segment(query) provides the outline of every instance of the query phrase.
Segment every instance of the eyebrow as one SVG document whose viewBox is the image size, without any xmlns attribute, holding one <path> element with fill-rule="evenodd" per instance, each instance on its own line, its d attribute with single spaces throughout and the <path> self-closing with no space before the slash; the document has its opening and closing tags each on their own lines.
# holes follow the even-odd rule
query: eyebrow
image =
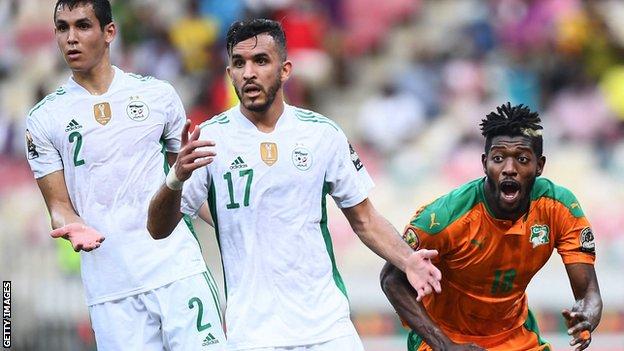
<svg viewBox="0 0 624 351">
<path fill-rule="evenodd" d="M 511 148 L 505 145 L 492 145 L 490 148 L 490 150 L 499 149 L 509 149 Z M 526 150 L 531 151 L 533 150 L 532 147 L 524 145 L 519 145 L 514 147 L 521 150 Z"/>
<path fill-rule="evenodd" d="M 80 18 L 75 21 L 76 24 L 86 23 L 91 24 L 92 22 L 89 18 L 83 17 L 84 18 Z M 61 19 L 57 19 L 55 23 L 57 26 L 61 24 L 67 24 L 69 23 L 65 20 Z"/>
</svg>

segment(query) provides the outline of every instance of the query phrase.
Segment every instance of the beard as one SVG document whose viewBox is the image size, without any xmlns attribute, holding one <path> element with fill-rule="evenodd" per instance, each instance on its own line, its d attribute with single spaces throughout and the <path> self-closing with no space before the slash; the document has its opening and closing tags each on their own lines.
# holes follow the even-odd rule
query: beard
<svg viewBox="0 0 624 351">
<path fill-rule="evenodd" d="M 255 112 L 266 112 L 275 100 L 278 90 L 282 87 L 282 83 L 278 74 L 272 84 L 268 88 L 268 90 L 262 89 L 266 94 L 266 101 L 261 104 L 256 104 L 250 101 L 246 103 L 244 102 L 242 89 L 235 89 L 235 91 L 239 100 L 243 105 L 246 109 Z"/>
</svg>

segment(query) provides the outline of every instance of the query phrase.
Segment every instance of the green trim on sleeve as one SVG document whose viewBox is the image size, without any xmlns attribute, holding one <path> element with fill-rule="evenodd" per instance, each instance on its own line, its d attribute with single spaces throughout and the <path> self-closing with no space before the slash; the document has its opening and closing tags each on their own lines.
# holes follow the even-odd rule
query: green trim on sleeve
<svg viewBox="0 0 624 351">
<path fill-rule="evenodd" d="M 484 178 L 480 178 L 467 183 L 439 198 L 432 203 L 424 207 L 416 217 L 411 221 L 411 225 L 428 234 L 434 235 L 439 233 L 462 216 L 468 212 L 478 204 L 483 202 L 483 198 L 482 191 L 479 189 L 483 187 Z"/>
<path fill-rule="evenodd" d="M 334 281 L 338 288 L 344 295 L 348 301 L 348 296 L 344 282 L 339 272 L 337 267 L 333 250 L 333 246 L 330 233 L 328 227 L 328 221 L 326 205 L 326 197 L 330 190 L 330 186 L 328 182 L 324 182 L 321 202 L 322 216 L 320 222 L 320 227 L 328 254 L 331 261 L 332 267 L 333 277 Z"/>
<path fill-rule="evenodd" d="M 571 215 L 577 218 L 584 217 L 584 213 L 578 201 L 572 192 L 566 188 L 555 184 L 547 178 L 538 177 L 536 180 L 531 193 L 531 200 L 536 201 L 543 197 L 550 198 L 560 203 L 570 211 Z"/>
<path fill-rule="evenodd" d="M 549 345 L 543 350 L 546 351 L 551 351 L 550 346 L 548 342 L 541 337 L 538 326 L 537 321 L 531 310 L 529 308 L 527 318 L 524 324 L 523 325 L 527 330 L 536 334 L 538 341 L 538 342 L 540 346 L 545 345 Z"/>
</svg>

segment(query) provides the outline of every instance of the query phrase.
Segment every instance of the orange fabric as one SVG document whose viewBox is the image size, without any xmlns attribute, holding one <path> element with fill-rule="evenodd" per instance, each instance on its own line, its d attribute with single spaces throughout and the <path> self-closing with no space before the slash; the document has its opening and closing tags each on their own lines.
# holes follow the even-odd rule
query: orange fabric
<svg viewBox="0 0 624 351">
<path fill-rule="evenodd" d="M 550 344 L 539 345 L 538 338 L 536 334 L 528 330 L 523 326 L 521 326 L 495 336 L 487 337 L 467 337 L 460 335 L 447 333 L 455 343 L 468 343 L 473 342 L 491 351 L 542 351 L 551 349 Z M 423 341 L 417 350 L 420 351 L 432 351 L 432 349 Z"/>
<path fill-rule="evenodd" d="M 521 328 L 527 318 L 528 308 L 525 290 L 531 279 L 548 260 L 555 247 L 565 263 L 594 263 L 595 255 L 581 251 L 581 232 L 590 225 L 585 217 L 575 218 L 565 206 L 552 198 L 542 197 L 532 202 L 529 213 L 514 223 L 493 218 L 481 201 L 437 234 L 428 234 L 414 225 L 418 212 L 406 229 L 404 236 L 416 234 L 417 238 L 410 242 L 419 244 L 419 248 L 435 249 L 439 250 L 439 257 L 434 261 L 442 273 L 442 293 L 425 296 L 423 303 L 430 317 L 455 340 L 475 341 L 485 336 L 495 341 L 497 335 Z M 432 223 L 436 219 L 432 213 Z"/>
</svg>

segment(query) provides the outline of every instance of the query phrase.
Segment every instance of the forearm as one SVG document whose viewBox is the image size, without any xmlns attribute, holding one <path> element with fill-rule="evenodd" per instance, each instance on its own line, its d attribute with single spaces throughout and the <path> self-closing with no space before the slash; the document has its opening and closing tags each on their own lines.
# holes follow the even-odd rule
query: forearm
<svg viewBox="0 0 624 351">
<path fill-rule="evenodd" d="M 378 255 L 399 269 L 404 272 L 406 267 L 406 260 L 414 251 L 403 241 L 400 235 L 395 229 L 389 221 L 375 211 L 367 218 L 361 219 L 357 222 L 351 223 L 353 229 L 365 245 Z"/>
<path fill-rule="evenodd" d="M 51 223 L 52 229 L 57 229 L 71 223 L 84 223 L 81 217 L 77 215 L 73 209 L 66 206 L 52 206 L 49 210 L 50 215 L 51 219 Z"/>
<path fill-rule="evenodd" d="M 172 232 L 183 216 L 180 212 L 181 196 L 181 191 L 176 191 L 169 189 L 164 183 L 152 199 L 149 206 L 147 228 L 151 236 L 155 239 L 160 239 L 168 237 Z"/>
<path fill-rule="evenodd" d="M 416 292 L 411 286 L 407 279 L 406 275 L 397 268 L 387 262 L 381 271 L 381 287 L 390 302 L 398 314 L 409 327 L 422 337 L 425 342 L 434 350 L 443 350 L 453 343 L 428 315 L 421 303 L 416 300 L 417 296 Z"/>
</svg>

